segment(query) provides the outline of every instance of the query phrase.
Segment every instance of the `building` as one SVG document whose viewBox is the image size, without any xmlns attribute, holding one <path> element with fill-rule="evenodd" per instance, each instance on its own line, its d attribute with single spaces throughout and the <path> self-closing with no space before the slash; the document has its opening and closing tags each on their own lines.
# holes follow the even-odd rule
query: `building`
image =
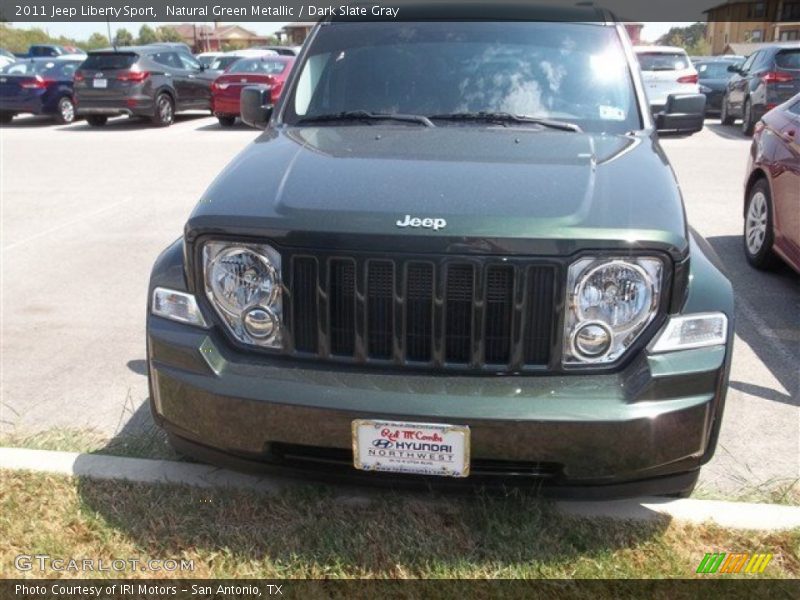
<svg viewBox="0 0 800 600">
<path fill-rule="evenodd" d="M 215 22 L 213 26 L 201 24 L 184 23 L 173 27 L 181 36 L 184 42 L 191 47 L 194 52 L 221 51 L 240 49 L 267 44 L 273 41 L 269 36 L 262 36 L 239 25 L 221 25 Z"/>
<path fill-rule="evenodd" d="M 783 41 L 800 41 L 800 0 L 730 0 L 705 11 L 708 22 L 706 38 L 714 55 L 722 54 L 730 44 L 743 44 Z"/>
<path fill-rule="evenodd" d="M 284 26 L 281 30 L 275 33 L 280 43 L 292 46 L 298 46 L 302 45 L 312 29 L 316 24 L 316 22 L 295 22 Z"/>
<path fill-rule="evenodd" d="M 641 32 L 645 24 L 638 22 L 625 22 L 624 25 L 626 30 L 633 45 L 637 45 L 641 44 Z"/>
</svg>

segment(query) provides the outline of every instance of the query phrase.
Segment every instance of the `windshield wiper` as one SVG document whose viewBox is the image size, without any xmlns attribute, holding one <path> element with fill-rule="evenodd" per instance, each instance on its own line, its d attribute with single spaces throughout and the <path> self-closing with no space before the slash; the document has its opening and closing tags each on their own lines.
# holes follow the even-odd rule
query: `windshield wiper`
<svg viewBox="0 0 800 600">
<path fill-rule="evenodd" d="M 524 115 L 517 115 L 505 112 L 482 112 L 464 112 L 433 115 L 428 118 L 432 119 L 458 121 L 483 121 L 493 123 L 505 124 L 510 123 L 527 123 L 540 125 L 549 128 L 580 133 L 582 130 L 580 126 L 574 123 L 550 119 L 533 117 Z"/>
<path fill-rule="evenodd" d="M 434 123 L 427 117 L 419 115 L 391 113 L 376 113 L 363 110 L 355 110 L 336 113 L 306 116 L 298 120 L 297 123 L 348 121 L 368 121 L 389 120 L 405 122 L 418 123 L 430 127 L 435 127 Z"/>
</svg>

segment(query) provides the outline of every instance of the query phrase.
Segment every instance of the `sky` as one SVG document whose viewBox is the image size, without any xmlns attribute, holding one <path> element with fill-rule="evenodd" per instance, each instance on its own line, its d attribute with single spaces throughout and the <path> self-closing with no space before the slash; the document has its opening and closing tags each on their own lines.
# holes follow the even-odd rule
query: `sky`
<svg viewBox="0 0 800 600">
<path fill-rule="evenodd" d="M 14 26 L 20 28 L 40 27 L 47 30 L 53 36 L 63 35 L 78 39 L 86 39 L 93 33 L 98 32 L 107 36 L 107 26 L 105 22 L 51 22 L 47 23 L 15 22 Z M 647 22 L 642 33 L 642 39 L 648 41 L 654 41 L 672 27 L 691 25 L 691 23 L 675 22 Z M 262 35 L 270 35 L 283 27 L 287 22 L 239 22 L 237 23 Z M 143 22 L 111 22 L 112 36 L 117 29 L 123 27 L 127 29 L 133 34 L 137 34 Z M 176 23 L 146 23 L 152 27 L 163 25 L 172 25 Z"/>
</svg>

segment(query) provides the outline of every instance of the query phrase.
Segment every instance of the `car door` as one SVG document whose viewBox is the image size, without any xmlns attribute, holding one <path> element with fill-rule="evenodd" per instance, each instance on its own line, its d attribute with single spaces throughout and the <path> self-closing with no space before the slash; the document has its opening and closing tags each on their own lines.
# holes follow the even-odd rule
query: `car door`
<svg viewBox="0 0 800 600">
<path fill-rule="evenodd" d="M 176 102 L 176 110 L 184 110 L 188 108 L 192 108 L 195 102 L 194 94 L 196 93 L 189 71 L 185 69 L 183 64 L 179 57 L 177 52 L 169 50 L 164 52 L 158 53 L 159 59 L 158 61 L 165 66 L 166 73 L 171 79 L 177 95 Z"/>
<path fill-rule="evenodd" d="M 749 73 L 760 52 L 755 52 L 745 61 L 740 70 L 728 83 L 728 110 L 731 115 L 742 116 L 744 101 L 747 93 Z"/>
<path fill-rule="evenodd" d="M 211 89 L 212 77 L 206 74 L 204 69 L 196 58 L 184 52 L 179 52 L 178 56 L 191 88 L 192 107 L 197 108 L 210 108 Z"/>
<path fill-rule="evenodd" d="M 777 169 L 773 181 L 773 202 L 776 220 L 776 243 L 795 263 L 800 264 L 800 96 L 784 113 L 784 119 L 777 134 L 780 138 L 781 147 L 776 153 L 775 160 Z"/>
</svg>

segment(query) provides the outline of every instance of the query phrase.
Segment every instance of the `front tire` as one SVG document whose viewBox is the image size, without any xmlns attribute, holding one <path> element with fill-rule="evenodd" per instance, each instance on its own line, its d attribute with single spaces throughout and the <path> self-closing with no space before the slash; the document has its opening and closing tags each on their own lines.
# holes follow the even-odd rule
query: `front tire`
<svg viewBox="0 0 800 600">
<path fill-rule="evenodd" d="M 67 96 L 63 96 L 58 102 L 56 116 L 56 121 L 61 124 L 70 124 L 74 122 L 75 118 L 75 107 L 72 99 Z"/>
<path fill-rule="evenodd" d="M 727 98 L 723 97 L 722 101 L 721 106 L 720 116 L 721 124 L 725 126 L 730 126 L 734 124 L 735 120 L 729 113 L 728 108 Z"/>
<path fill-rule="evenodd" d="M 743 115 L 741 129 L 743 134 L 747 136 L 752 136 L 754 130 L 755 124 L 753 119 L 753 115 L 752 104 L 749 98 L 745 102 L 743 110 Z"/>
<path fill-rule="evenodd" d="M 744 247 L 745 255 L 749 263 L 760 270 L 771 270 L 777 266 L 778 260 L 772 249 L 774 240 L 772 209 L 771 197 L 768 183 L 764 178 L 755 183 L 749 191 L 745 211 L 744 236 Z"/>
<path fill-rule="evenodd" d="M 231 116 L 219 116 L 218 119 L 220 126 L 225 127 L 232 127 L 235 123 L 236 118 Z"/>
<path fill-rule="evenodd" d="M 155 101 L 155 115 L 152 120 L 153 124 L 158 127 L 169 127 L 174 121 L 175 104 L 170 95 L 164 92 L 163 93 L 158 94 Z"/>
<path fill-rule="evenodd" d="M 101 127 L 106 125 L 108 117 L 104 115 L 87 115 L 87 122 L 90 126 L 95 127 Z"/>
</svg>

